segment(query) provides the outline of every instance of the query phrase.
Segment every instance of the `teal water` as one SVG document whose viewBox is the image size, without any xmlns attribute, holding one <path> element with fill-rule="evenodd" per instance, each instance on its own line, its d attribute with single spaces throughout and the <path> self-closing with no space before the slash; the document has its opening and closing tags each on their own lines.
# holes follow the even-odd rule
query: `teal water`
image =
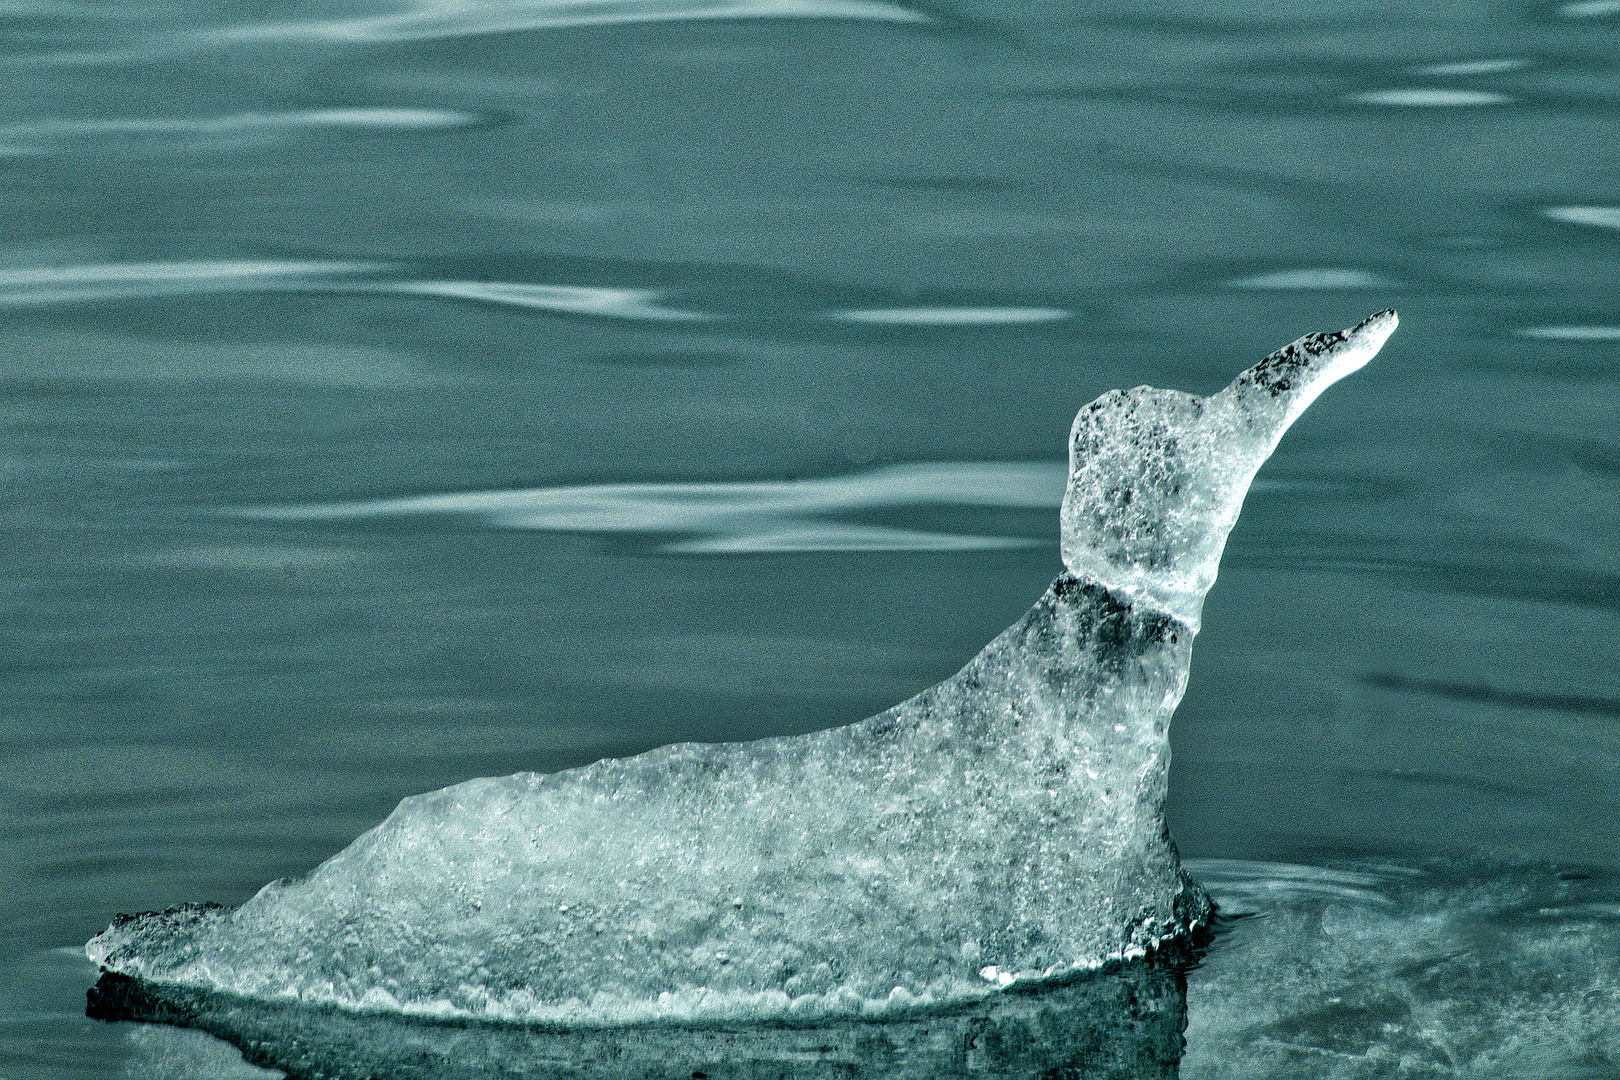
<svg viewBox="0 0 1620 1080">
<path fill-rule="evenodd" d="M 1230 904 L 1342 927 L 1343 894 L 1285 887 L 1309 866 L 1330 875 L 1459 859 L 1490 917 L 1546 908 L 1542 958 L 1582 933 L 1596 951 L 1567 986 L 1457 980 L 1432 1027 L 1494 998 L 1568 1003 L 1540 1056 L 1452 1055 L 1453 1075 L 1511 1060 L 1521 1075 L 1597 1076 L 1620 1058 L 1613 1015 L 1574 1007 L 1620 985 L 1611 950 L 1620 854 L 1620 436 L 1620 7 L 1612 4 L 892 4 L 875 0 L 150 4 L 122 10 L 40 0 L 0 6 L 0 604 L 0 897 L 0 1078 L 133 1076 L 153 1035 L 80 1017 L 89 971 L 66 955 L 118 913 L 208 898 L 231 904 L 334 853 L 406 796 L 474 776 L 561 768 L 666 743 L 800 732 L 859 719 L 945 677 L 1026 608 L 1059 567 L 1053 481 L 1074 409 L 1108 388 L 1146 383 L 1208 393 L 1277 345 L 1393 305 L 1403 327 L 1375 363 L 1322 398 L 1268 464 L 1229 545 L 1174 731 L 1172 828 L 1185 855 L 1273 868 L 1231 876 Z M 1186 1075 L 1206 1075 L 1245 1046 L 1298 1045 L 1293 1075 L 1377 1066 L 1378 1007 L 1365 1045 L 1253 1032 L 1269 972 L 1294 996 L 1321 940 L 1260 919 L 1232 932 L 1271 944 L 1215 953 L 1194 980 Z M 1438 889 L 1363 903 L 1419 926 Z M 450 495 L 389 514 L 287 511 Z M 845 502 L 770 485 L 844 478 Z M 1367 986 L 1415 1005 L 1411 981 L 1366 975 Z M 1555 895 L 1570 880 L 1595 882 L 1572 908 Z M 933 462 L 945 496 L 902 467 Z"/>
</svg>

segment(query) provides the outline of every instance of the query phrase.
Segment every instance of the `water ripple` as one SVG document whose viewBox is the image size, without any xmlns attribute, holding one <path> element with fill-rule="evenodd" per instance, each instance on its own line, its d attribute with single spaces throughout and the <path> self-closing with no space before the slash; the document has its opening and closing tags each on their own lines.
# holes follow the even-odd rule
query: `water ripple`
<svg viewBox="0 0 1620 1080">
<path fill-rule="evenodd" d="M 1522 69 L 1530 63 L 1523 59 L 1503 58 L 1448 62 L 1420 66 L 1410 69 L 1413 74 L 1437 76 L 1465 76 L 1503 73 Z"/>
<path fill-rule="evenodd" d="M 685 538 L 662 545 L 660 551 L 685 554 L 840 551 L 952 551 L 1035 546 L 1040 542 L 1021 537 L 928 532 L 827 520 L 835 514 L 915 506 L 965 506 L 1016 509 L 1054 509 L 1061 504 L 1067 469 L 1062 462 L 957 462 L 896 465 L 853 475 L 801 481 L 614 484 L 458 493 L 328 504 L 248 509 L 240 514 L 256 520 L 325 521 L 424 515 L 468 516 L 499 528 L 590 533 L 683 534 Z"/>
<path fill-rule="evenodd" d="M 1410 107 L 1458 107 L 1511 104 L 1515 99 L 1507 95 L 1491 91 L 1445 88 L 1402 88 L 1377 91 L 1372 91 L 1351 95 L 1350 100 L 1367 104 Z"/>
<path fill-rule="evenodd" d="M 900 23 L 929 22 L 925 15 L 879 0 L 470 0 L 422 0 L 404 9 L 368 17 L 263 24 L 208 32 L 205 36 L 213 40 L 320 39 L 359 42 L 413 41 L 531 30 L 641 22 L 762 18 L 846 19 Z"/>
<path fill-rule="evenodd" d="M 253 260 L 248 259 L 113 263 L 0 269 L 0 308 L 172 297 L 188 294 L 293 290 L 356 295 L 384 295 L 466 301 L 552 314 L 674 323 L 702 322 L 726 318 L 726 314 L 688 310 L 665 305 L 670 290 L 631 286 L 607 286 L 407 277 L 408 268 L 389 263 L 330 260 Z M 922 327 L 1013 326 L 1045 323 L 1070 318 L 1073 313 L 1056 307 L 986 307 L 863 309 L 803 313 L 804 319 L 829 319 L 860 324 Z M 668 354 L 684 364 L 684 354 Z"/>
<path fill-rule="evenodd" d="M 378 282 L 369 288 L 377 291 L 442 297 L 563 313 L 665 321 L 693 321 L 713 318 L 705 314 L 662 307 L 656 302 L 661 294 L 658 290 L 635 288 L 605 288 L 496 282 L 454 281 L 419 281 Z"/>
<path fill-rule="evenodd" d="M 1390 284 L 1378 276 L 1364 270 L 1333 268 L 1304 268 L 1257 275 L 1230 282 L 1233 287 L 1272 290 L 1320 290 L 1386 287 Z"/>
<path fill-rule="evenodd" d="M 0 269 L 0 308 L 208 292 L 246 291 L 294 287 L 377 270 L 381 264 L 343 261 L 249 260 L 221 260 L 99 264 L 59 267 Z"/>
<path fill-rule="evenodd" d="M 239 139 L 299 130 L 357 130 L 379 132 L 431 131 L 473 127 L 485 121 L 477 115 L 453 110 L 391 107 L 357 108 L 318 109 L 264 113 L 250 112 L 214 117 L 190 118 L 118 118 L 75 120 L 43 120 L 0 127 L 0 153 L 19 154 L 55 150 L 83 143 L 110 140 L 171 139 Z"/>
<path fill-rule="evenodd" d="M 1620 326 L 1608 325 L 1565 325 L 1561 326 L 1543 326 L 1523 328 L 1517 331 L 1518 336 L 1543 340 L 1590 342 L 1620 341 Z"/>
<path fill-rule="evenodd" d="M 1561 207 L 1549 207 L 1544 210 L 1545 215 L 1555 220 L 1575 224 L 1620 229 L 1620 207 L 1590 206 L 1563 206 Z"/>
<path fill-rule="evenodd" d="M 1567 3 L 1559 8 L 1559 14 L 1569 18 L 1596 18 L 1620 14 L 1620 0 L 1582 0 L 1582 2 Z"/>
<path fill-rule="evenodd" d="M 1390 901 L 1381 890 L 1391 878 L 1389 872 L 1343 870 L 1282 863 L 1228 859 L 1188 859 L 1184 861 L 1188 869 L 1210 892 L 1222 907 L 1234 911 L 1266 911 L 1280 902 L 1295 902 L 1305 898 L 1387 905 Z"/>
<path fill-rule="evenodd" d="M 1061 308 L 975 307 L 924 307 L 912 308 L 845 310 L 831 313 L 830 318 L 848 322 L 883 325 L 931 326 L 1006 325 L 1046 323 L 1070 318 L 1073 313 Z"/>
</svg>

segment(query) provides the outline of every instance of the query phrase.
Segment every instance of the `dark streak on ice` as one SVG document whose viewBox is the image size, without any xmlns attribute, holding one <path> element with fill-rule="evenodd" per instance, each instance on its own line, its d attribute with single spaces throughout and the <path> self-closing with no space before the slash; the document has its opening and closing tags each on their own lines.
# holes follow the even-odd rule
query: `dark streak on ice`
<svg viewBox="0 0 1620 1080">
<path fill-rule="evenodd" d="M 1296 389 L 1298 375 L 1313 364 L 1318 357 L 1349 340 L 1367 324 L 1391 314 L 1390 309 L 1371 316 L 1353 328 L 1334 332 L 1310 334 L 1266 357 L 1237 380 L 1237 386 L 1252 385 L 1268 391 L 1273 398 Z"/>
</svg>

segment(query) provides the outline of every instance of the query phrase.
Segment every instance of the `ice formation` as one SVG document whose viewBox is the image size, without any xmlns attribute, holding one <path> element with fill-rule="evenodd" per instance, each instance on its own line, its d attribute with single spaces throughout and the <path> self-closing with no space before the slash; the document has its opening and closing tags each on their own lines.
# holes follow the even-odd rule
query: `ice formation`
<svg viewBox="0 0 1620 1080">
<path fill-rule="evenodd" d="M 86 948 L 111 976 L 177 1003 L 215 997 L 350 1014 L 476 1019 L 601 1028 L 649 1021 L 866 1019 L 959 1005 L 1145 955 L 1197 928 L 1210 914 L 1208 895 L 1184 873 L 1164 823 L 1169 719 L 1182 694 L 1202 602 L 1251 479 L 1291 422 L 1326 386 L 1368 362 L 1397 324 L 1389 310 L 1343 332 L 1307 336 L 1272 355 L 1209 398 L 1145 387 L 1108 393 L 1081 411 L 1072 429 L 1069 485 L 1061 516 L 1065 570 L 1027 614 L 950 679 L 883 713 L 847 727 L 744 744 L 678 745 L 560 773 L 480 779 L 404 800 L 388 819 L 306 876 L 274 882 L 237 910 L 195 907 L 119 920 Z"/>
</svg>

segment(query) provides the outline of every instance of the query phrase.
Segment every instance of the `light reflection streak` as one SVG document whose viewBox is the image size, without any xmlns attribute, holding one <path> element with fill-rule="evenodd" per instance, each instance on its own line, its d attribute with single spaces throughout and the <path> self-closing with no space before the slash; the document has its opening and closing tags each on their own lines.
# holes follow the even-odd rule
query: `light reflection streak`
<svg viewBox="0 0 1620 1080">
<path fill-rule="evenodd" d="M 1011 509 L 1056 509 L 1062 501 L 1067 469 L 1063 462 L 947 462 L 894 465 L 854 475 L 795 481 L 612 484 L 458 493 L 299 506 L 258 508 L 240 511 L 241 516 L 272 521 L 337 521 L 404 516 L 464 516 L 498 528 L 587 533 L 684 534 L 660 547 L 663 552 L 685 554 L 842 551 L 951 551 L 1039 546 L 1042 541 L 1019 537 L 932 532 L 831 520 L 832 515 L 862 511 L 928 506 L 966 506 Z"/>
</svg>

